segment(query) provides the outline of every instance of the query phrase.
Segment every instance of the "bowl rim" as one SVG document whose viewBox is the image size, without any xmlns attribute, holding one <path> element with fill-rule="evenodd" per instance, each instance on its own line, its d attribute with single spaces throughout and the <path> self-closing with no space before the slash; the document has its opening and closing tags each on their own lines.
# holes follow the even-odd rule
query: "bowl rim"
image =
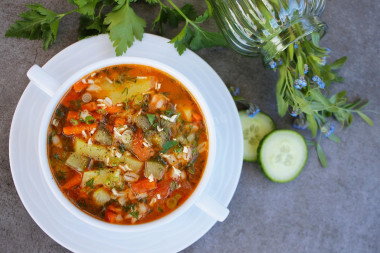
<svg viewBox="0 0 380 253">
<path fill-rule="evenodd" d="M 216 156 L 216 141 L 215 124 L 210 110 L 205 99 L 193 83 L 185 76 L 174 68 L 167 65 L 159 61 L 143 57 L 120 56 L 108 58 L 98 61 L 84 67 L 73 74 L 63 82 L 50 99 L 44 111 L 40 125 L 40 129 L 38 137 L 38 146 L 39 160 L 41 165 L 44 178 L 50 190 L 62 206 L 72 214 L 86 223 L 102 229 L 114 231 L 136 231 L 145 230 L 160 226 L 170 222 L 182 215 L 195 204 L 206 187 L 212 173 Z M 48 161 L 47 150 L 47 132 L 54 110 L 64 95 L 73 84 L 85 76 L 96 70 L 107 67 L 122 64 L 130 64 L 143 65 L 155 68 L 173 77 L 183 85 L 197 102 L 205 118 L 208 134 L 209 148 L 206 166 L 202 175 L 201 179 L 196 188 L 190 196 L 182 205 L 170 213 L 156 220 L 141 224 L 130 225 L 114 224 L 106 222 L 96 218 L 75 206 L 62 192 L 59 188 L 54 178 Z"/>
</svg>

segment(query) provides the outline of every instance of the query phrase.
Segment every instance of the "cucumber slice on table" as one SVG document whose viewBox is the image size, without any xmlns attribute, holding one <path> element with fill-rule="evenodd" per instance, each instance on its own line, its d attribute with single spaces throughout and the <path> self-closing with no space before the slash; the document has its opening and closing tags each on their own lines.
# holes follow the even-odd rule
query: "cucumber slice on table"
<svg viewBox="0 0 380 253">
<path fill-rule="evenodd" d="M 259 158 L 261 166 L 264 172 L 269 179 L 276 182 L 283 183 L 288 182 L 296 178 L 305 166 L 308 156 L 308 152 L 307 145 L 304 138 L 298 133 L 292 130 L 278 130 L 272 132 L 264 138 L 259 148 Z"/>
<path fill-rule="evenodd" d="M 243 130 L 244 142 L 244 161 L 257 161 L 257 151 L 261 140 L 269 133 L 275 130 L 275 125 L 272 119 L 267 115 L 261 112 L 257 114 L 252 118 L 247 115 L 245 111 L 240 111 L 239 114 Z"/>
</svg>

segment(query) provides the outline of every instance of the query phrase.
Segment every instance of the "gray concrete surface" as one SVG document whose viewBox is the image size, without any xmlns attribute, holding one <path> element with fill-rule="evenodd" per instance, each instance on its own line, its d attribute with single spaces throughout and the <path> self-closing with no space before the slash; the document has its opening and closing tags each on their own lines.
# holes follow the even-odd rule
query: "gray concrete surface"
<svg viewBox="0 0 380 253">
<path fill-rule="evenodd" d="M 287 184 L 276 184 L 267 180 L 256 163 L 245 163 L 236 193 L 229 206 L 231 213 L 225 222 L 216 224 L 205 236 L 189 247 L 183 252 L 353 252 L 380 252 L 380 168 L 379 164 L 380 138 L 380 116 L 369 112 L 375 124 L 372 128 L 355 116 L 355 122 L 351 128 L 337 131 L 343 142 L 338 145 L 328 141 L 323 141 L 330 167 L 325 169 L 320 166 L 314 151 L 310 153 L 306 168 L 296 180 Z M 26 10 L 23 4 L 33 2 L 29 0 L 1 0 L 0 5 L 1 32 L 0 37 L 0 110 L 2 114 L 0 118 L 0 252 L 67 252 L 67 250 L 55 242 L 41 230 L 28 214 L 17 194 L 11 176 L 8 154 L 8 142 L 10 125 L 16 105 L 28 82 L 25 73 L 33 63 L 42 65 L 58 52 L 76 41 L 77 16 L 73 15 L 62 20 L 57 42 L 47 51 L 42 50 L 40 41 L 34 41 L 4 38 L 5 31 L 16 18 L 18 13 Z M 380 66 L 379 47 L 380 1 L 371 0 L 347 0 L 343 1 L 329 1 L 323 18 L 329 25 L 329 32 L 321 43 L 332 49 L 334 59 L 348 54 L 348 62 L 340 73 L 345 77 L 347 83 L 336 85 L 337 89 L 347 89 L 352 98 L 362 97 L 370 99 L 371 103 L 368 109 L 380 111 Z M 260 60 L 242 57 L 227 49 L 210 49 L 197 52 L 220 74 L 225 83 L 238 85 L 246 96 L 256 102 L 262 109 L 273 117 L 279 128 L 291 128 L 291 122 L 289 118 L 282 119 L 277 116 L 274 98 L 274 86 L 276 79 L 276 74 L 263 69 Z M 67 11 L 71 7 L 64 1 L 39 0 L 39 2 L 59 12 Z M 138 12 L 148 20 L 152 21 L 151 9 L 146 4 L 138 4 Z M 191 0 L 197 7 L 201 7 L 201 1 Z M 212 22 L 207 25 L 209 29 L 217 29 Z M 172 36 L 175 31 L 170 31 L 165 35 Z"/>
</svg>

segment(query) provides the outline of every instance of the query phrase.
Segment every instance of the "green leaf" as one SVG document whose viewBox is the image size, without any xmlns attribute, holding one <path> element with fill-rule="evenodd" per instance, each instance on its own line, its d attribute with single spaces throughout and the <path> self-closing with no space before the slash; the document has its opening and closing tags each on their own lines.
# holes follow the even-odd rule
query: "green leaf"
<svg viewBox="0 0 380 253">
<path fill-rule="evenodd" d="M 178 143 L 178 142 L 174 140 L 170 140 L 172 141 L 169 141 L 165 143 L 164 142 L 163 149 L 162 153 L 165 153 L 173 147 L 177 145 Z"/>
<path fill-rule="evenodd" d="M 175 47 L 181 56 L 188 46 L 191 40 L 193 35 L 193 31 L 189 28 L 187 22 L 181 31 L 181 32 L 170 41 L 170 43 L 174 44 Z"/>
<path fill-rule="evenodd" d="M 330 101 L 330 100 L 325 97 L 321 92 L 319 89 L 313 89 L 310 91 L 310 95 L 312 99 L 322 104 L 325 107 L 322 109 L 332 112 L 337 112 L 338 110 L 338 108 L 334 106 L 333 105 Z"/>
<path fill-rule="evenodd" d="M 333 133 L 329 135 L 328 138 L 329 139 L 334 142 L 339 143 L 341 142 L 340 138 L 334 134 Z"/>
<path fill-rule="evenodd" d="M 316 137 L 317 132 L 318 128 L 318 125 L 315 119 L 313 114 L 306 114 L 306 116 L 308 124 L 308 128 L 309 128 L 311 132 L 313 137 Z"/>
<path fill-rule="evenodd" d="M 5 36 L 8 37 L 27 38 L 33 40 L 39 39 L 43 39 L 43 49 L 45 50 L 55 41 L 57 34 L 60 19 L 64 16 L 60 15 L 44 7 L 40 4 L 32 4 L 27 6 L 30 10 L 19 15 L 22 19 L 17 21 L 6 31 Z"/>
<path fill-rule="evenodd" d="M 147 114 L 148 119 L 151 125 L 153 125 L 155 118 L 155 114 Z"/>
<path fill-rule="evenodd" d="M 154 5 L 160 3 L 160 0 L 145 0 L 146 2 L 152 5 Z"/>
<path fill-rule="evenodd" d="M 330 99 L 329 99 L 332 104 L 335 104 L 343 98 L 346 97 L 347 92 L 345 91 L 346 90 L 342 91 L 333 95 L 333 97 L 332 95 Z"/>
<path fill-rule="evenodd" d="M 117 56 L 119 56 L 126 52 L 127 49 L 134 43 L 135 39 L 142 40 L 143 35 L 146 24 L 145 20 L 136 15 L 132 8 L 129 5 L 129 1 L 125 5 L 118 10 L 117 11 L 113 11 L 107 14 L 104 23 L 108 25 L 108 30 L 110 34 L 110 38 L 113 43 L 113 46 L 117 48 L 115 50 Z"/>
<path fill-rule="evenodd" d="M 159 33 L 162 33 L 162 25 L 166 23 L 173 27 L 178 27 L 179 22 L 184 21 L 185 21 L 185 18 L 179 14 L 176 10 L 166 6 L 162 5 L 160 5 L 160 9 L 159 13 L 153 23 L 152 31 L 153 30 L 154 30 L 157 25 Z M 190 19 L 195 19 L 197 15 L 197 14 L 193 5 L 189 4 L 185 4 L 180 10 Z"/>
<path fill-rule="evenodd" d="M 186 17 L 191 20 L 194 20 L 197 16 L 197 12 L 195 10 L 194 6 L 190 4 L 185 4 L 181 9 L 181 10 Z M 182 19 L 183 20 L 184 20 L 183 16 Z"/>
<path fill-rule="evenodd" d="M 205 30 L 200 27 L 195 27 L 194 36 L 190 43 L 190 47 L 191 49 L 196 51 L 202 48 L 208 48 L 216 46 L 226 46 L 228 45 L 223 35 L 219 33 L 213 32 L 209 32 Z"/>
<path fill-rule="evenodd" d="M 316 147 L 319 160 L 322 166 L 326 168 L 327 166 L 327 162 L 325 154 L 322 148 L 318 142 Z"/>
<path fill-rule="evenodd" d="M 294 56 L 294 43 L 292 44 L 288 47 L 288 52 L 289 62 L 293 60 Z"/>
<path fill-rule="evenodd" d="M 368 124 L 371 126 L 375 125 L 373 123 L 373 122 L 367 115 L 360 111 L 356 111 L 359 116 Z"/>
<path fill-rule="evenodd" d="M 136 219 L 139 219 L 139 212 L 137 211 L 132 211 L 128 213 L 130 214 L 130 215 Z"/>
<path fill-rule="evenodd" d="M 286 67 L 280 67 L 279 76 L 279 78 L 276 85 L 276 96 L 278 111 L 279 115 L 282 117 L 285 115 L 288 109 L 288 103 L 285 101 L 283 96 L 284 96 L 285 79 L 286 73 Z"/>
<path fill-rule="evenodd" d="M 92 18 L 94 18 L 96 8 L 97 4 L 102 0 L 71 0 L 70 2 L 74 4 L 78 7 L 77 12 L 83 15 L 88 16 Z"/>
<path fill-rule="evenodd" d="M 315 46 L 319 46 L 320 38 L 320 34 L 316 32 L 315 32 L 311 34 L 312 41 Z"/>
<path fill-rule="evenodd" d="M 97 35 L 99 34 L 106 33 L 108 27 L 103 24 L 103 19 L 99 16 L 92 19 L 87 16 L 81 15 L 79 19 L 79 26 L 78 31 L 79 39 L 82 39 L 91 36 Z"/>
<path fill-rule="evenodd" d="M 347 117 L 346 121 L 345 119 L 347 126 L 348 127 L 352 124 L 354 119 L 352 114 L 350 113 Z"/>
<path fill-rule="evenodd" d="M 94 188 L 94 178 L 93 178 L 89 179 L 89 180 L 85 182 L 85 186 L 92 188 Z"/>
<path fill-rule="evenodd" d="M 308 147 L 309 146 L 315 146 L 316 142 L 313 140 L 311 140 L 305 139 L 305 141 Z"/>
<path fill-rule="evenodd" d="M 304 75 L 304 65 L 302 57 L 298 52 L 296 56 L 297 60 L 297 68 L 299 74 L 300 72 L 300 75 Z"/>
<path fill-rule="evenodd" d="M 366 102 L 357 108 L 357 110 L 361 110 L 367 106 L 368 106 L 369 102 L 368 100 L 367 102 Z"/>
<path fill-rule="evenodd" d="M 208 7 L 208 8 L 204 13 L 203 15 L 199 16 L 195 19 L 195 23 L 202 23 L 204 22 L 211 17 L 210 11 L 211 13 L 212 9 L 211 6 L 207 1 Z"/>
<path fill-rule="evenodd" d="M 336 70 L 341 68 L 344 64 L 346 62 L 347 58 L 346 56 L 343 57 L 337 60 L 336 61 L 329 65 L 332 70 Z"/>
</svg>

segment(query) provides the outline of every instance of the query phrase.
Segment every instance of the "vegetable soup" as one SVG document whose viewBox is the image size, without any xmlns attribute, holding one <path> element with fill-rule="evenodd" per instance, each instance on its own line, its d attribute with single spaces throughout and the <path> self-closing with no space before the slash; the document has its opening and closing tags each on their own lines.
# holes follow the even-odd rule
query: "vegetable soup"
<svg viewBox="0 0 380 253">
<path fill-rule="evenodd" d="M 151 67 L 131 64 L 106 67 L 84 77 L 73 85 L 60 101 L 51 119 L 48 131 L 48 157 L 51 170 L 60 189 L 71 202 L 84 212 L 106 222 L 120 224 L 141 224 L 161 218 L 179 207 L 192 193 L 198 185 L 206 165 L 208 153 L 208 135 L 204 116 L 195 99 L 181 83 L 166 73 Z"/>
</svg>

